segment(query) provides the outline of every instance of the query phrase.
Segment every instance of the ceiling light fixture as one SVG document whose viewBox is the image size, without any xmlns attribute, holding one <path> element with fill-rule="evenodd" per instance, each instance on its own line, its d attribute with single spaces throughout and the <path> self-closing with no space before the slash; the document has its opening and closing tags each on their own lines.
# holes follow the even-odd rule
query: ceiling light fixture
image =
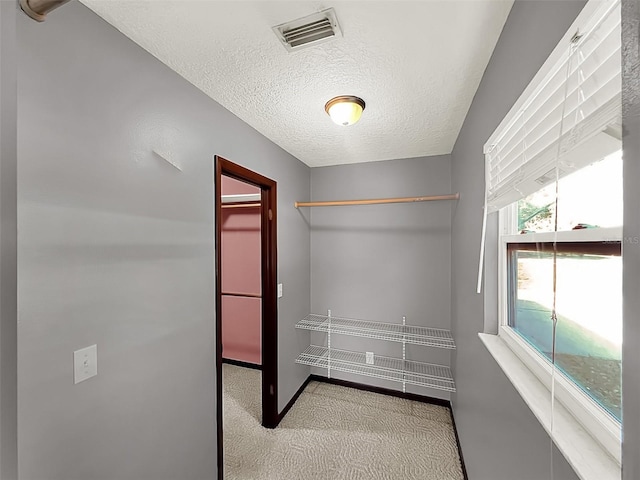
<svg viewBox="0 0 640 480">
<path fill-rule="evenodd" d="M 365 103 L 361 98 L 354 96 L 339 96 L 333 98 L 326 103 L 325 110 L 331 118 L 333 122 L 339 125 L 346 126 L 355 124 L 360 118 L 365 107 Z"/>
</svg>

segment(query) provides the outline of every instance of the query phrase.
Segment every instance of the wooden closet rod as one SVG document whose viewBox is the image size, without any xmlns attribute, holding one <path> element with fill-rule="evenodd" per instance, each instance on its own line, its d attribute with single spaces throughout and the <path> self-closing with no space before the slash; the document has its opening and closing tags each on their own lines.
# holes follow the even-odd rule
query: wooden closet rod
<svg viewBox="0 0 640 480">
<path fill-rule="evenodd" d="M 262 205 L 259 203 L 244 203 L 240 204 L 222 204 L 222 208 L 224 209 L 229 208 L 242 208 L 255 207 L 259 207 Z"/>
<path fill-rule="evenodd" d="M 220 295 L 227 296 L 239 297 L 254 298 L 262 298 L 261 294 L 240 293 L 232 292 L 224 292 Z"/>
<path fill-rule="evenodd" d="M 333 201 L 307 202 L 295 202 L 295 208 L 304 207 L 331 206 L 364 205 L 380 204 L 401 203 L 407 203 L 431 201 L 450 200 L 455 200 L 459 199 L 459 193 L 452 194 L 431 196 L 407 197 L 397 198 L 375 199 L 355 200 Z"/>
</svg>

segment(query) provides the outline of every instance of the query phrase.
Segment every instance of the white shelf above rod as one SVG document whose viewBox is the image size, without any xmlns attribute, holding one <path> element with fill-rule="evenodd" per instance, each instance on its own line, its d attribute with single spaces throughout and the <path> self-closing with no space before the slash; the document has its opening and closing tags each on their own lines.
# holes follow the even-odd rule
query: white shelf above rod
<svg viewBox="0 0 640 480">
<path fill-rule="evenodd" d="M 261 207 L 261 193 L 256 194 L 241 194 L 223 195 L 221 196 L 222 204 L 222 209 L 241 208 L 246 208 Z"/>
<path fill-rule="evenodd" d="M 223 195 L 221 196 L 222 204 L 232 203 L 251 202 L 261 202 L 261 193 L 255 194 L 239 194 Z"/>
</svg>

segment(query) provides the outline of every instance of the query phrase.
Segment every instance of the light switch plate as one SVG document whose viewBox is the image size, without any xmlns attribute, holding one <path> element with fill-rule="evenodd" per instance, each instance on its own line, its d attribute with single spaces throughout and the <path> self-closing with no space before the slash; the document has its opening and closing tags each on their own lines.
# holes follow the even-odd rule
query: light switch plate
<svg viewBox="0 0 640 480">
<path fill-rule="evenodd" d="M 284 297 L 283 296 L 283 284 L 281 283 L 279 284 L 278 285 L 278 298 Z"/>
<path fill-rule="evenodd" d="M 74 384 L 77 384 L 92 377 L 97 375 L 97 345 L 93 345 L 74 352 Z"/>
</svg>

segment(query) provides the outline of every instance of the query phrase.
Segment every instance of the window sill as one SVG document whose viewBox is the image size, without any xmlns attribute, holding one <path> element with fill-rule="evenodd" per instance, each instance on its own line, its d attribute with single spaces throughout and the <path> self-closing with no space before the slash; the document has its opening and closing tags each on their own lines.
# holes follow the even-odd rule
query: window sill
<svg viewBox="0 0 640 480">
<path fill-rule="evenodd" d="M 554 411 L 553 433 L 551 429 L 551 393 L 524 364 L 499 336 L 480 333 L 479 337 L 508 378 L 579 477 L 583 480 L 619 480 L 621 476 L 621 469 L 618 464 L 599 443 L 592 438 L 562 404 L 555 402 Z"/>
</svg>

